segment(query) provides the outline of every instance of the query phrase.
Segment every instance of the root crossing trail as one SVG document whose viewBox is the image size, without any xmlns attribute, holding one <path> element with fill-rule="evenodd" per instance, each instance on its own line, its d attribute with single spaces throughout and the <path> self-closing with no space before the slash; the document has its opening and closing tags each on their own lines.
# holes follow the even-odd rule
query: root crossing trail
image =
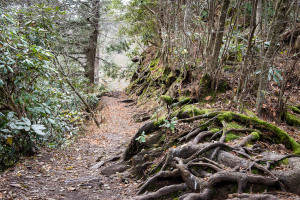
<svg viewBox="0 0 300 200">
<path fill-rule="evenodd" d="M 29 158 L 25 158 L 14 168 L 6 171 L 0 175 L 0 199 L 45 199 L 49 200 L 58 199 L 82 200 L 87 199 L 115 200 L 126 199 L 130 199 L 134 194 L 136 190 L 137 184 L 130 179 L 130 175 L 125 173 L 110 175 L 104 175 L 100 172 L 104 167 L 113 166 L 115 162 L 109 162 L 98 168 L 94 165 L 120 154 L 124 149 L 126 145 L 141 125 L 140 123 L 133 123 L 133 117 L 137 109 L 127 106 L 130 104 L 119 102 L 127 98 L 123 93 L 119 93 L 114 97 L 102 96 L 99 108 L 101 108 L 102 123 L 100 129 L 94 124 L 88 125 L 86 133 L 69 146 L 63 149 L 42 149 L 36 156 Z"/>
</svg>

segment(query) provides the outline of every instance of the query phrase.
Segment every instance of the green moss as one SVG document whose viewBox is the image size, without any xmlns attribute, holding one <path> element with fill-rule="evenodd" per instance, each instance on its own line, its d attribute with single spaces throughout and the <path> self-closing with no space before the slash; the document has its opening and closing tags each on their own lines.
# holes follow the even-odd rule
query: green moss
<svg viewBox="0 0 300 200">
<path fill-rule="evenodd" d="M 204 90 L 205 92 L 209 91 L 211 84 L 211 80 L 209 75 L 208 74 L 204 74 L 201 78 L 199 84 Z"/>
<path fill-rule="evenodd" d="M 165 67 L 163 65 L 159 65 L 159 63 L 160 59 L 158 58 L 153 60 L 152 60 L 149 66 L 150 74 L 150 76 L 148 76 L 148 80 L 149 82 L 154 79 L 154 80 L 157 79 L 164 77 L 164 75 Z"/>
<path fill-rule="evenodd" d="M 160 139 L 158 143 L 159 145 L 162 141 L 163 143 L 166 139 L 166 135 L 164 134 L 162 134 Z"/>
<path fill-rule="evenodd" d="M 252 144 L 248 143 L 247 142 L 246 147 L 250 148 L 254 145 Z"/>
<path fill-rule="evenodd" d="M 190 97 L 182 96 L 178 98 L 178 100 L 181 104 L 185 104 L 191 102 L 191 98 Z"/>
<path fill-rule="evenodd" d="M 178 116 L 181 110 L 180 108 L 176 108 L 178 109 L 174 109 L 176 110 L 172 112 L 171 118 Z"/>
<path fill-rule="evenodd" d="M 278 163 L 284 165 L 289 165 L 289 160 L 290 159 L 286 158 L 282 160 Z"/>
<path fill-rule="evenodd" d="M 284 131 L 277 127 L 277 126 L 257 118 L 231 112 L 226 111 L 219 115 L 218 119 L 220 122 L 224 120 L 226 121 L 230 121 L 234 120 L 245 124 L 251 124 L 256 128 L 260 129 L 264 129 L 276 134 L 279 140 L 278 142 L 283 144 L 288 148 L 289 148 L 293 149 L 294 153 L 298 155 L 300 155 L 300 144 L 299 144 L 291 137 Z"/>
<path fill-rule="evenodd" d="M 208 110 L 201 110 L 194 105 L 186 105 L 182 107 L 180 111 L 179 115 L 185 113 L 187 113 L 190 117 L 197 116 L 202 114 L 206 114 L 210 111 Z"/>
<path fill-rule="evenodd" d="M 159 166 L 158 167 L 155 165 L 155 167 L 153 167 L 153 169 L 151 171 L 150 175 L 155 174 L 157 173 L 160 172 L 161 168 L 163 167 Z M 157 167 L 157 168 L 156 167 Z"/>
<path fill-rule="evenodd" d="M 279 142 L 283 144 L 287 147 L 293 149 L 294 153 L 298 155 L 300 155 L 300 144 L 299 144 L 291 137 L 284 131 L 277 127 L 277 126 L 262 120 L 252 117 L 247 116 L 242 114 L 231 113 L 231 114 L 236 121 L 247 124 L 251 124 L 256 128 L 261 129 L 265 129 L 272 132 L 272 133 L 276 134 L 279 139 Z"/>
<path fill-rule="evenodd" d="M 300 109 L 294 106 L 287 106 L 295 113 L 300 114 Z"/>
<path fill-rule="evenodd" d="M 294 115 L 288 112 L 286 112 L 285 115 L 285 119 L 287 123 L 288 124 L 292 126 L 296 126 L 300 127 L 300 119 L 298 118 Z"/>
<path fill-rule="evenodd" d="M 220 122 L 226 120 L 224 121 L 229 121 L 229 122 L 233 120 L 232 112 L 226 112 L 228 111 L 224 112 L 221 114 L 220 115 L 218 118 L 218 119 Z"/>
<path fill-rule="evenodd" d="M 203 169 L 202 168 L 198 166 L 194 166 L 196 165 L 192 166 L 192 169 L 196 171 Z"/>
<path fill-rule="evenodd" d="M 245 109 L 246 114 L 252 117 L 257 118 L 259 118 L 255 115 L 256 114 L 251 111 L 247 109 Z"/>
<path fill-rule="evenodd" d="M 151 67 L 156 67 L 158 64 L 160 59 L 158 58 L 156 59 L 151 61 L 150 66 Z"/>
<path fill-rule="evenodd" d="M 228 129 L 232 128 L 230 129 L 241 129 L 244 127 L 240 125 L 234 121 L 232 121 L 230 122 L 227 124 L 226 123 L 226 128 Z"/>
<path fill-rule="evenodd" d="M 153 122 L 155 126 L 159 126 L 163 124 L 165 119 L 167 118 L 164 116 L 159 118 Z"/>
<path fill-rule="evenodd" d="M 260 136 L 261 133 L 256 132 L 252 132 L 251 134 L 255 137 L 252 139 L 256 140 L 259 140 Z"/>
<path fill-rule="evenodd" d="M 259 170 L 257 169 L 252 169 L 252 174 L 259 174 Z"/>
<path fill-rule="evenodd" d="M 166 105 L 170 105 L 174 103 L 174 99 L 172 97 L 165 95 L 161 95 L 160 98 L 166 103 L 168 104 Z"/>
<path fill-rule="evenodd" d="M 239 138 L 241 137 L 233 133 L 227 133 L 225 138 L 225 142 L 232 141 Z"/>
<path fill-rule="evenodd" d="M 208 130 L 214 133 L 218 132 L 219 131 L 221 130 L 217 128 L 211 128 Z"/>
<path fill-rule="evenodd" d="M 165 81 L 165 83 L 167 87 L 171 85 L 172 83 L 176 81 L 176 74 L 174 72 L 170 72 L 172 73 L 169 73 Z"/>
</svg>

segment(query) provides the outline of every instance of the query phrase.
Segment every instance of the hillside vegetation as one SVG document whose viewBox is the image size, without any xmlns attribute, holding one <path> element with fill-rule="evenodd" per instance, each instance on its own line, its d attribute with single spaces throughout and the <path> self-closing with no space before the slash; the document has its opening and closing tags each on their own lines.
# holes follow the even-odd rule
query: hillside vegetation
<svg viewBox="0 0 300 200">
<path fill-rule="evenodd" d="M 123 162 L 130 164 L 135 175 L 146 180 L 140 186 L 137 199 L 277 199 L 294 198 L 288 193 L 283 193 L 279 191 L 290 192 L 299 195 L 300 160 L 299 127 L 299 38 L 299 9 L 295 1 L 235 1 L 231 0 L 217 1 L 172 0 L 166 1 L 141 1 L 133 0 L 123 7 L 128 10 L 119 17 L 129 22 L 130 26 L 123 26 L 122 32 L 134 37 L 138 36 L 139 40 L 145 47 L 142 53 L 132 60 L 138 63 L 138 69 L 133 75 L 127 93 L 137 100 L 138 105 L 145 109 L 145 113 L 141 113 L 139 120 L 151 119 L 133 137 L 123 156 Z"/>
</svg>

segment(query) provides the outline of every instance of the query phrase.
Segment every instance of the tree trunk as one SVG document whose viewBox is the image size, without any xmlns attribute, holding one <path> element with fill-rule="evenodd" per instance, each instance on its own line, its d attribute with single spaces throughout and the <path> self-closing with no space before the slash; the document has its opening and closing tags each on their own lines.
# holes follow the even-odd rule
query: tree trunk
<svg viewBox="0 0 300 200">
<path fill-rule="evenodd" d="M 215 6 L 216 2 L 214 1 L 210 1 L 209 7 L 208 20 L 208 31 L 207 44 L 205 50 L 205 54 L 206 60 L 205 59 L 206 68 L 207 73 L 209 70 L 209 63 L 211 59 L 212 55 L 212 50 L 215 39 L 215 35 L 214 18 Z"/>
<path fill-rule="evenodd" d="M 262 0 L 258 0 L 257 5 L 256 20 L 257 27 L 256 29 L 255 36 L 259 36 L 257 35 L 261 34 L 262 28 L 262 19 L 263 7 Z"/>
<path fill-rule="evenodd" d="M 99 83 L 99 78 L 100 80 L 99 73 L 99 64 L 100 64 L 99 60 L 100 56 L 100 52 L 98 47 L 97 45 L 96 52 L 96 56 L 94 66 L 95 64 L 95 77 L 94 75 L 95 79 L 95 85 L 98 85 Z"/>
<path fill-rule="evenodd" d="M 223 3 L 221 13 L 219 20 L 218 28 L 214 45 L 213 51 L 212 58 L 209 65 L 210 67 L 210 69 L 209 70 L 211 75 L 214 73 L 217 68 L 218 56 L 219 58 L 220 50 L 222 45 L 222 41 L 224 33 L 225 27 L 225 23 L 228 9 L 230 4 L 230 0 L 224 0 Z"/>
<path fill-rule="evenodd" d="M 278 0 L 276 7 L 274 20 L 270 27 L 269 33 L 268 36 L 268 40 L 270 43 L 269 47 L 260 66 L 261 73 L 260 77 L 259 86 L 257 94 L 256 105 L 256 113 L 261 114 L 262 109 L 266 94 L 268 85 L 268 75 L 270 67 L 270 64 L 272 64 L 272 57 L 273 59 L 275 52 L 276 54 L 277 43 L 279 39 L 280 30 L 285 26 L 287 18 L 287 12 L 289 8 L 289 0 Z"/>
<path fill-rule="evenodd" d="M 86 74 L 86 76 L 89 80 L 90 84 L 94 84 L 95 82 L 95 68 L 98 66 L 94 65 L 98 62 L 96 62 L 97 52 L 97 45 L 99 30 L 100 7 L 100 1 L 98 0 L 92 0 L 92 17 L 88 19 L 91 24 L 94 28 L 94 30 L 92 34 L 90 36 L 88 45 L 86 53 L 87 62 L 87 66 L 85 74 Z"/>
<path fill-rule="evenodd" d="M 247 87 L 246 81 L 247 77 L 247 74 L 249 74 L 248 63 L 250 58 L 250 54 L 252 46 L 252 38 L 253 38 L 256 27 L 257 5 L 259 0 L 254 0 L 252 3 L 253 6 L 251 18 L 250 29 L 251 30 L 250 35 L 248 39 L 247 45 L 247 49 L 242 67 L 241 72 L 241 76 L 238 82 L 238 85 L 236 93 L 236 99 L 240 104 L 241 106 L 242 102 L 241 101 L 243 97 L 243 95 L 246 91 Z M 240 93 L 241 91 L 241 95 Z"/>
</svg>

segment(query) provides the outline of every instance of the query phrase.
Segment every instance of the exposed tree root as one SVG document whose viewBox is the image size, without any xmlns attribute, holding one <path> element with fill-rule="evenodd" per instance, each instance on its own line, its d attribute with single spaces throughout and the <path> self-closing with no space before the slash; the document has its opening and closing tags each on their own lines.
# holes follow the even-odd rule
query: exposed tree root
<svg viewBox="0 0 300 200">
<path fill-rule="evenodd" d="M 155 183 L 156 182 L 158 178 L 165 178 L 176 177 L 180 175 L 179 170 L 173 170 L 172 172 L 166 171 L 161 171 L 154 176 L 148 179 L 139 190 L 137 193 L 138 195 L 141 194 L 146 191 L 147 187 L 151 184 Z"/>
<path fill-rule="evenodd" d="M 150 153 L 159 149 L 169 149 L 160 159 L 153 160 L 156 165 L 149 166 L 145 173 L 149 175 L 152 174 L 139 189 L 137 199 L 161 199 L 167 195 L 176 194 L 179 199 L 190 200 L 203 199 L 207 200 L 212 199 L 224 199 L 228 198 L 241 199 L 276 199 L 276 195 L 266 194 L 261 194 L 262 191 L 286 191 L 293 192 L 300 195 L 300 190 L 294 185 L 300 185 L 300 164 L 300 145 L 285 132 L 274 125 L 256 118 L 230 112 L 215 111 L 197 116 L 178 120 L 178 124 L 183 123 L 199 123 L 194 120 L 205 119 L 208 120 L 200 124 L 195 129 L 192 125 L 189 130 L 184 130 L 185 133 L 181 133 L 169 135 L 167 140 L 162 132 L 166 129 L 162 129 L 155 132 L 158 136 L 163 138 L 151 146 L 139 143 L 135 139 L 144 131 L 151 132 L 158 129 L 161 122 L 157 122 L 153 121 L 148 123 L 141 128 L 132 140 L 125 154 L 126 161 L 135 156 L 142 157 Z M 261 140 L 272 144 L 281 143 L 296 154 L 282 154 L 274 152 L 268 152 L 257 142 Z M 254 191 L 258 194 L 247 194 L 246 191 Z M 233 120 L 238 128 L 233 128 L 231 123 Z M 154 192 L 148 193 L 149 188 L 154 188 Z M 285 170 L 277 170 L 279 166 Z M 225 189 L 230 185 L 233 185 L 230 189 Z M 147 160 L 142 162 L 152 163 Z M 161 186 L 156 188 L 156 184 Z"/>
<path fill-rule="evenodd" d="M 252 200 L 276 200 L 278 199 L 274 196 L 269 194 L 248 194 L 242 193 L 244 194 L 235 194 L 231 195 L 231 197 L 235 197 L 236 198 L 232 198 L 230 199 L 237 200 L 245 199 Z"/>
<path fill-rule="evenodd" d="M 143 132 L 147 132 L 151 130 L 153 130 L 158 127 L 157 124 L 154 123 L 154 121 L 151 121 L 142 126 L 131 140 L 130 143 L 126 149 L 123 155 L 123 156 L 122 160 L 125 161 L 129 160 L 135 151 L 137 151 L 138 146 L 138 142 L 136 140 Z"/>
<path fill-rule="evenodd" d="M 142 196 L 136 198 L 136 200 L 152 200 L 159 199 L 159 198 L 170 194 L 181 190 L 182 191 L 188 189 L 187 185 L 184 183 L 175 185 L 167 186 L 166 186 L 162 188 L 155 192 Z"/>
</svg>

